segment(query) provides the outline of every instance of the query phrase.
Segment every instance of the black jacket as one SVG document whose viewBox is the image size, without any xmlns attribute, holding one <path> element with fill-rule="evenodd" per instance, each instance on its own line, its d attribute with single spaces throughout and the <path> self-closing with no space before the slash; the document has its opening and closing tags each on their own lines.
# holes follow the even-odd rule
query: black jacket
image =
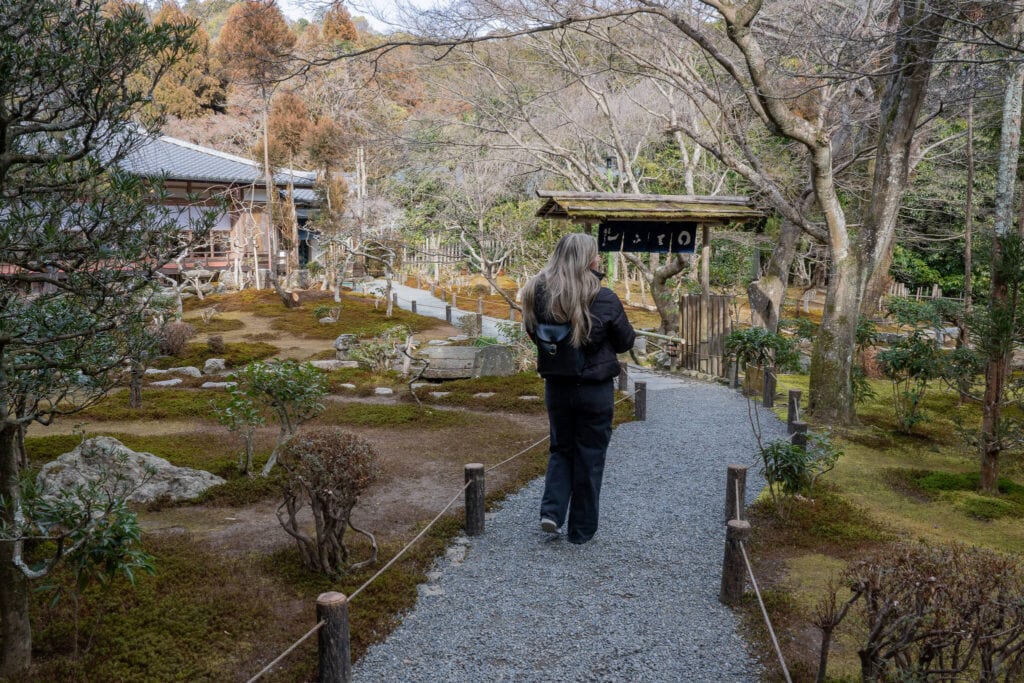
<svg viewBox="0 0 1024 683">
<path fill-rule="evenodd" d="M 626 352 L 632 348 L 635 337 L 635 332 L 628 320 L 620 300 L 612 290 L 602 287 L 598 292 L 590 306 L 592 326 L 589 338 L 583 347 L 585 362 L 579 381 L 590 382 L 601 382 L 616 377 L 619 373 L 617 354 Z M 536 300 L 537 316 L 540 321 L 549 320 L 546 315 L 546 304 L 542 288 L 538 288 Z M 536 343 L 536 339 L 532 332 L 527 330 L 532 340 Z"/>
</svg>

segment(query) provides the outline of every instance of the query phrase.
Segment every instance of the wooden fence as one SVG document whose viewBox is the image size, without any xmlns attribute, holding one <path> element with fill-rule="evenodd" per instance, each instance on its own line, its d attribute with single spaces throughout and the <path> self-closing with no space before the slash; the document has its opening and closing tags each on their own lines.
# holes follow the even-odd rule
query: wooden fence
<svg viewBox="0 0 1024 683">
<path fill-rule="evenodd" d="M 706 297 L 699 295 L 687 295 L 680 299 L 680 335 L 685 341 L 681 349 L 680 366 L 686 369 L 726 378 L 729 370 L 729 364 L 725 349 L 725 341 L 732 328 L 730 310 L 734 297 L 726 295 L 713 295 Z"/>
</svg>

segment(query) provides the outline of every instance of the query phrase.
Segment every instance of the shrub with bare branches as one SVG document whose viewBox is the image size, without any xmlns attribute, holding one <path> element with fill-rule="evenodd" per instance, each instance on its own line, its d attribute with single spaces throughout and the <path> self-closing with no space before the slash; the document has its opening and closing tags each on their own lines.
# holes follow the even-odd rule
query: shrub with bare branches
<svg viewBox="0 0 1024 683">
<path fill-rule="evenodd" d="M 306 430 L 298 434 L 283 447 L 279 461 L 286 474 L 283 502 L 277 511 L 277 517 L 287 533 L 296 540 L 303 563 L 307 568 L 325 574 L 335 576 L 346 570 L 361 567 L 377 560 L 378 549 L 374 534 L 358 528 L 351 523 L 351 513 L 360 495 L 379 474 L 378 457 L 371 445 L 364 439 L 335 427 L 320 427 Z M 347 527 L 371 540 L 372 556 L 367 560 L 349 566 L 350 552 L 344 539 Z M 311 538 L 307 529 L 298 520 L 299 513 L 308 502 L 314 522 L 315 537 Z"/>
<path fill-rule="evenodd" d="M 900 680 L 927 681 L 974 680 L 988 682 L 1021 680 L 1024 675 L 1024 582 L 1017 559 L 981 548 L 960 545 L 932 546 L 921 544 L 896 544 L 851 564 L 842 575 L 852 594 L 844 607 L 838 607 L 835 588 L 818 612 L 817 624 L 823 631 L 826 648 L 832 632 L 851 606 L 859 611 L 863 631 L 859 652 L 863 682 Z M 822 653 L 822 669 L 827 659 L 827 651 Z M 817 679 L 825 680 L 823 669 Z"/>
<path fill-rule="evenodd" d="M 188 341 L 195 336 L 196 332 L 194 327 L 188 323 L 180 322 L 168 322 L 161 330 L 159 345 L 159 350 L 162 355 L 177 356 L 182 355 L 186 348 Z"/>
</svg>

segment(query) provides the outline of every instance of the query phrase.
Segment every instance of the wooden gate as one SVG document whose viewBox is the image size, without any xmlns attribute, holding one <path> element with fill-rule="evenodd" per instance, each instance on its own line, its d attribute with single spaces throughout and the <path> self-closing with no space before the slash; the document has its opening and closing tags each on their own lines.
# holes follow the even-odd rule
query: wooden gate
<svg viewBox="0 0 1024 683">
<path fill-rule="evenodd" d="M 686 295 L 680 299 L 680 336 L 685 340 L 680 360 L 680 366 L 686 369 L 723 377 L 728 375 L 729 369 L 725 349 L 725 339 L 731 331 L 731 323 L 730 310 L 734 297 L 726 295 L 713 295 L 706 297 L 699 295 Z"/>
</svg>

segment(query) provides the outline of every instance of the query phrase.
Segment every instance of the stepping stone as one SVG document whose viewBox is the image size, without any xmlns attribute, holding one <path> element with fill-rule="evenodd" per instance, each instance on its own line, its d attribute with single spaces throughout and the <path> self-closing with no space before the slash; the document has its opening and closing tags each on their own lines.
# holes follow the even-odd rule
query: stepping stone
<svg viewBox="0 0 1024 683">
<path fill-rule="evenodd" d="M 394 392 L 394 390 L 388 387 L 376 387 L 374 391 L 375 395 L 392 395 Z"/>
<path fill-rule="evenodd" d="M 312 366 L 322 370 L 330 371 L 349 368 L 358 368 L 358 362 L 347 360 L 316 360 L 310 362 Z"/>
<path fill-rule="evenodd" d="M 481 392 L 473 395 L 474 398 L 483 399 L 489 398 L 494 396 L 496 392 Z"/>
<path fill-rule="evenodd" d="M 145 375 L 161 375 L 168 374 L 168 370 L 164 369 L 150 368 L 145 369 Z"/>
<path fill-rule="evenodd" d="M 211 358 L 206 360 L 203 369 L 203 374 L 215 374 L 224 372 L 226 369 L 226 363 L 225 359 L 219 358 Z"/>
<path fill-rule="evenodd" d="M 451 392 L 443 391 L 438 391 L 436 392 L 430 392 L 430 396 L 436 399 L 442 398 L 446 396 L 450 395 Z"/>
<path fill-rule="evenodd" d="M 236 382 L 204 382 L 200 388 L 206 388 L 210 389 L 215 388 L 225 388 L 231 386 L 235 386 Z"/>
<path fill-rule="evenodd" d="M 435 340 L 430 340 L 426 343 L 430 346 L 446 346 L 451 344 L 451 341 L 446 340 L 433 339 Z"/>
<path fill-rule="evenodd" d="M 177 374 L 182 374 L 194 377 L 201 377 L 202 373 L 199 369 L 193 366 L 182 366 L 180 367 L 174 367 L 167 370 L 168 373 Z"/>
<path fill-rule="evenodd" d="M 525 395 L 521 396 L 518 396 L 519 400 L 526 401 L 535 401 L 540 400 L 540 396 L 530 395 Z"/>
<path fill-rule="evenodd" d="M 339 385 L 339 386 L 346 389 L 353 390 L 357 388 L 355 384 L 349 383 L 343 383 Z"/>
<path fill-rule="evenodd" d="M 454 342 L 459 342 L 468 341 L 469 339 L 468 335 L 456 335 L 458 336 L 449 337 L 447 341 Z"/>
<path fill-rule="evenodd" d="M 427 382 L 415 382 L 411 384 L 411 388 L 413 389 L 417 389 L 426 386 L 430 386 L 431 384 Z"/>
<path fill-rule="evenodd" d="M 174 379 L 152 382 L 151 381 L 150 386 L 157 387 L 168 387 L 177 385 L 182 383 L 184 381 L 180 378 L 174 378 Z"/>
</svg>

